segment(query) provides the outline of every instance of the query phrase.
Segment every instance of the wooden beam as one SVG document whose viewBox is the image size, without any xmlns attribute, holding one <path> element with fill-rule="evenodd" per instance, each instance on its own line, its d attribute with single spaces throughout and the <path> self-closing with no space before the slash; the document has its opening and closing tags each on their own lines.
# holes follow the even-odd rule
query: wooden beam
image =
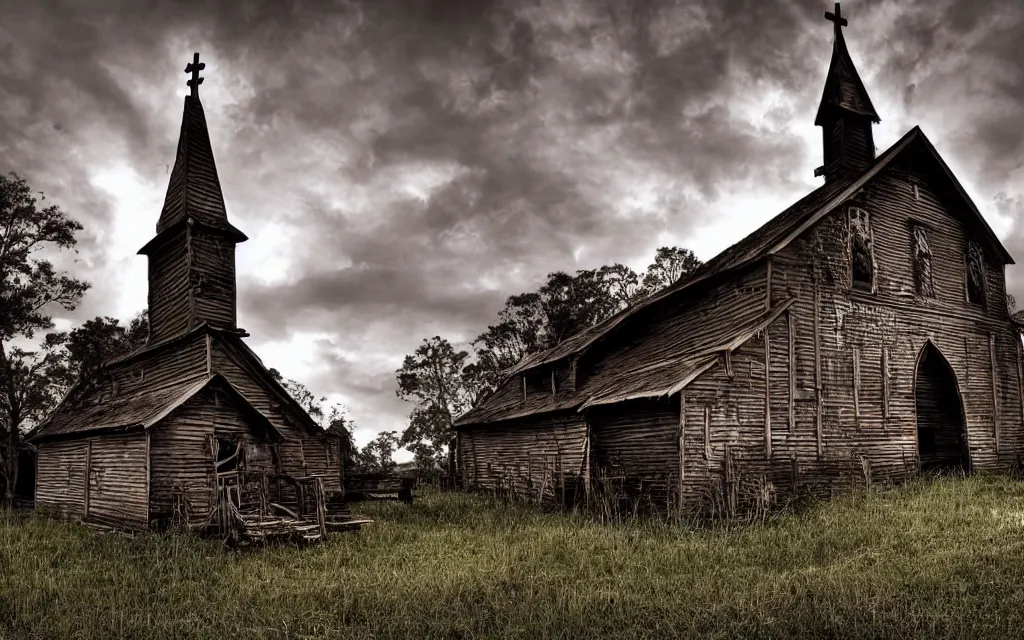
<svg viewBox="0 0 1024 640">
<path fill-rule="evenodd" d="M 882 369 L 883 413 L 887 420 L 890 416 L 890 400 L 891 386 L 889 367 L 889 348 L 883 345 L 882 352 L 882 360 L 881 365 Z"/>
<path fill-rule="evenodd" d="M 820 458 L 823 453 L 823 432 L 822 417 L 823 410 L 822 405 L 823 401 L 822 394 L 821 364 L 820 329 L 820 291 L 818 281 L 818 266 L 817 259 L 815 255 L 813 267 L 813 284 L 814 288 L 813 305 L 813 327 L 816 406 L 816 416 L 815 421 L 817 454 Z M 817 238 L 817 232 L 814 237 Z"/>
<path fill-rule="evenodd" d="M 770 310 L 772 306 L 772 289 L 773 267 L 773 259 L 769 256 L 766 267 L 767 277 L 765 303 L 765 309 Z"/>
<path fill-rule="evenodd" d="M 577 376 L 577 361 L 578 357 L 574 356 L 571 360 L 570 385 L 572 392 L 576 391 L 577 384 L 576 380 Z"/>
<path fill-rule="evenodd" d="M 588 505 L 590 504 L 591 496 L 591 450 L 592 446 L 591 439 L 591 427 L 589 421 L 585 420 L 586 428 L 585 444 L 584 459 L 584 484 L 585 498 Z"/>
<path fill-rule="evenodd" d="M 989 332 L 989 348 L 991 377 L 992 399 L 993 433 L 996 454 L 1000 452 L 1000 436 L 999 432 L 1000 412 L 998 393 L 998 377 L 996 356 L 996 338 L 995 333 Z"/>
<path fill-rule="evenodd" d="M 732 360 L 731 355 L 732 351 L 726 350 L 724 353 L 724 364 L 727 377 L 731 380 L 734 378 L 734 372 L 732 364 Z"/>
<path fill-rule="evenodd" d="M 795 329 L 795 317 L 791 310 L 787 310 L 786 314 L 787 318 L 788 360 L 788 427 L 790 431 L 795 431 L 795 411 L 796 379 Z"/>
<path fill-rule="evenodd" d="M 85 472 L 85 486 L 83 512 L 83 518 L 88 518 L 90 495 L 91 473 L 91 455 L 93 438 L 89 438 L 87 441 L 86 457 Z"/>
<path fill-rule="evenodd" d="M 681 513 L 683 503 L 683 485 L 685 469 L 684 455 L 685 449 L 685 414 L 686 410 L 685 393 L 680 392 L 680 405 L 678 427 L 678 466 L 677 489 L 677 497 L 678 507 Z"/>
<path fill-rule="evenodd" d="M 1022 371 L 1022 351 L 1024 351 L 1022 347 L 1021 336 L 1016 330 L 1014 334 L 1016 360 L 1018 395 L 1022 418 L 1024 418 L 1024 371 Z"/>
<path fill-rule="evenodd" d="M 772 456 L 772 436 L 771 413 L 771 382 L 770 369 L 771 361 L 770 338 L 770 327 L 765 327 L 764 334 L 765 376 L 764 417 L 764 433 L 766 458 L 770 460 Z"/>
<path fill-rule="evenodd" d="M 704 439 L 705 459 L 708 460 L 711 458 L 711 444 L 710 440 L 711 434 L 711 405 L 705 404 L 703 408 L 704 418 Z"/>
<path fill-rule="evenodd" d="M 522 377 L 522 383 L 523 401 L 525 404 L 527 397 L 527 388 L 526 377 L 525 373 Z"/>
<path fill-rule="evenodd" d="M 552 396 L 556 396 L 556 385 L 555 366 L 552 366 L 551 371 L 550 379 Z"/>
<path fill-rule="evenodd" d="M 854 407 L 854 416 L 859 419 L 861 417 L 860 406 L 860 388 L 861 384 L 860 365 L 860 353 L 859 348 L 855 346 L 852 351 L 853 367 L 853 385 Z"/>
<path fill-rule="evenodd" d="M 206 361 L 206 374 L 209 378 L 212 374 L 212 341 L 211 337 L 208 332 L 205 337 Z"/>
</svg>

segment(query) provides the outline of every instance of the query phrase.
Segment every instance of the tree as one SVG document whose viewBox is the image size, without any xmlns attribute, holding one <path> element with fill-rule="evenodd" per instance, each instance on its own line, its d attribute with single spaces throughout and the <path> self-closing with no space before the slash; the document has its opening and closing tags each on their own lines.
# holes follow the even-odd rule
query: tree
<svg viewBox="0 0 1024 640">
<path fill-rule="evenodd" d="M 454 434 L 453 424 L 455 417 L 469 409 L 476 397 L 477 391 L 468 387 L 463 375 L 470 354 L 466 351 L 457 351 L 446 339 L 436 336 L 422 342 L 412 355 L 406 355 L 401 368 L 396 371 L 398 386 L 396 393 L 402 399 L 416 403 L 407 426 L 401 436 L 399 443 L 412 452 L 420 464 L 431 468 L 434 462 L 440 463 L 442 454 Z"/>
<path fill-rule="evenodd" d="M 643 278 L 642 284 L 644 295 L 650 295 L 676 282 L 684 276 L 693 272 L 703 264 L 691 250 L 675 247 L 661 247 L 657 249 L 654 261 L 647 269 Z"/>
<path fill-rule="evenodd" d="M 4 465 L 5 499 L 8 506 L 12 505 L 14 485 L 17 477 L 18 446 L 21 431 L 27 423 L 49 408 L 53 394 L 38 391 L 39 376 L 52 364 L 58 338 L 45 337 L 40 351 L 19 350 L 11 343 L 15 340 L 31 340 L 37 332 L 53 327 L 51 312 L 56 306 L 69 311 L 75 308 L 89 285 L 57 270 L 51 261 L 39 256 L 41 251 L 71 249 L 76 245 L 75 234 L 82 229 L 81 225 L 68 217 L 56 206 L 40 208 L 27 181 L 12 173 L 6 176 L 0 175 L 0 399 L 0 428 L 6 431 L 7 443 Z"/>
<path fill-rule="evenodd" d="M 268 371 L 273 379 L 282 385 L 292 398 L 296 400 L 308 414 L 329 434 L 338 438 L 340 442 L 343 468 L 348 469 L 353 468 L 358 462 L 354 434 L 355 425 L 348 416 L 346 408 L 336 404 L 325 410 L 326 397 L 322 396 L 318 398 L 303 384 L 292 379 L 284 379 L 281 373 L 275 368 L 270 368 Z"/>
<path fill-rule="evenodd" d="M 112 359 L 135 351 L 145 346 L 148 338 L 148 310 L 143 310 L 130 321 L 127 327 L 121 325 L 119 320 L 111 317 L 97 317 L 83 323 L 68 334 L 65 346 L 66 350 L 66 366 L 63 375 L 51 374 L 52 384 L 63 391 L 67 390 L 70 386 L 77 384 L 76 397 L 83 397 L 100 383 L 104 363 Z"/>
<path fill-rule="evenodd" d="M 395 465 L 393 454 L 399 445 L 399 437 L 397 431 L 385 431 L 380 433 L 359 452 L 358 461 L 359 466 L 366 472 L 387 474 L 393 472 Z"/>
</svg>

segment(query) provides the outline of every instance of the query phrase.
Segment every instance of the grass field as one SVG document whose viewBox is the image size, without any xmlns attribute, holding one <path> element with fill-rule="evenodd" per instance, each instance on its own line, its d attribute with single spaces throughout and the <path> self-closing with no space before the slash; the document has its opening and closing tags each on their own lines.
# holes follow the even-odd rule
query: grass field
<svg viewBox="0 0 1024 640">
<path fill-rule="evenodd" d="M 564 638 L 753 637 L 803 638 L 1016 637 L 1024 631 L 1024 482 L 1002 476 L 921 481 L 901 489 L 843 498 L 749 527 L 691 530 L 651 522 L 601 526 L 580 516 L 553 514 L 460 494 L 424 494 L 411 508 L 397 502 L 369 505 L 356 510 L 377 520 L 360 533 L 336 534 L 327 544 L 305 549 L 277 547 L 239 553 L 225 550 L 218 543 L 179 536 L 144 536 L 131 540 L 23 514 L 0 517 L 0 635 L 7 637 L 102 638 L 266 637 L 273 638 Z"/>
</svg>

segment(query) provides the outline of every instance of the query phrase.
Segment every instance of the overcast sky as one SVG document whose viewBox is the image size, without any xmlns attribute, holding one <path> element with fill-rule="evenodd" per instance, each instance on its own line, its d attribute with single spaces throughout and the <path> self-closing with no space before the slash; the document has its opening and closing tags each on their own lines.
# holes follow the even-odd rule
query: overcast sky
<svg viewBox="0 0 1024 640">
<path fill-rule="evenodd" d="M 263 361 L 348 407 L 361 444 L 381 429 L 402 430 L 410 406 L 395 397 L 394 370 L 424 337 L 440 334 L 456 342 L 470 340 L 493 321 L 506 296 L 536 288 L 547 273 L 621 262 L 642 270 L 660 245 L 683 245 L 707 260 L 819 184 L 812 171 L 821 163 L 820 130 L 812 125 L 831 51 L 832 25 L 822 17 L 833 3 L 800 1 L 545 0 L 541 2 L 457 0 L 149 2 L 0 2 L 0 172 L 16 171 L 85 226 L 75 271 L 94 285 L 80 307 L 62 326 L 101 314 L 127 319 L 146 305 L 146 259 L 135 252 L 153 236 L 175 152 L 187 77 L 183 70 L 195 50 L 206 63 L 201 91 L 230 220 L 249 236 L 238 255 L 239 321 Z M 843 2 L 847 43 L 882 121 L 874 130 L 881 151 L 916 124 L 928 135 L 1011 252 L 1024 263 L 1024 14 L 1015 1 L 900 1 Z M 1010 266 L 1010 291 L 1024 301 L 1023 268 Z"/>
</svg>

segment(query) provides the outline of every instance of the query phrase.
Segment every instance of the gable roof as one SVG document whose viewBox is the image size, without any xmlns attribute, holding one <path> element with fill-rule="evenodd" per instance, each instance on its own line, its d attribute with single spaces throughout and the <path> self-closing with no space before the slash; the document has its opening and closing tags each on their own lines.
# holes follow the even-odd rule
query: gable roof
<svg viewBox="0 0 1024 640">
<path fill-rule="evenodd" d="M 717 331 L 708 333 L 707 340 L 696 346 L 668 356 L 653 363 L 643 357 L 625 357 L 618 365 L 590 378 L 575 393 L 555 395 L 547 394 L 533 394 L 524 398 L 519 392 L 499 394 L 496 402 L 480 404 L 456 419 L 455 425 L 460 426 L 513 419 L 539 413 L 568 410 L 582 411 L 592 406 L 616 403 L 635 399 L 671 396 L 721 361 L 722 354 L 737 349 L 781 315 L 796 300 L 791 298 L 737 326 L 720 325 Z M 664 336 L 658 336 L 664 344 L 671 351 L 671 341 Z"/>
<path fill-rule="evenodd" d="M 688 276 L 621 312 L 548 350 L 529 355 L 503 373 L 503 380 L 537 367 L 569 357 L 577 357 L 643 310 L 669 298 L 697 292 L 701 283 L 707 284 L 721 277 L 737 273 L 783 250 L 825 216 L 854 195 L 905 151 L 914 147 L 932 159 L 942 175 L 947 178 L 954 191 L 967 205 L 967 209 L 1004 263 L 1012 265 L 1014 261 L 944 161 L 919 127 L 915 126 L 875 160 L 869 168 L 857 175 L 831 180 L 798 201 L 757 229 L 707 262 Z M 485 411 L 474 413 L 475 408 L 465 416 L 487 415 Z M 538 408 L 537 412 L 555 408 Z M 486 405 L 493 395 L 480 404 Z"/>
<path fill-rule="evenodd" d="M 89 401 L 104 392 L 99 388 L 83 398 L 82 407 L 64 403 L 26 436 L 26 440 L 37 442 L 41 440 L 135 428 L 147 429 L 153 427 L 201 391 L 211 386 L 227 392 L 250 418 L 262 426 L 277 438 L 281 438 L 281 434 L 273 425 L 269 418 L 253 406 L 249 400 L 221 374 L 185 379 L 174 385 L 156 389 L 141 388 L 135 391 L 129 389 L 115 397 L 108 399 L 98 398 L 96 402 Z"/>
</svg>

